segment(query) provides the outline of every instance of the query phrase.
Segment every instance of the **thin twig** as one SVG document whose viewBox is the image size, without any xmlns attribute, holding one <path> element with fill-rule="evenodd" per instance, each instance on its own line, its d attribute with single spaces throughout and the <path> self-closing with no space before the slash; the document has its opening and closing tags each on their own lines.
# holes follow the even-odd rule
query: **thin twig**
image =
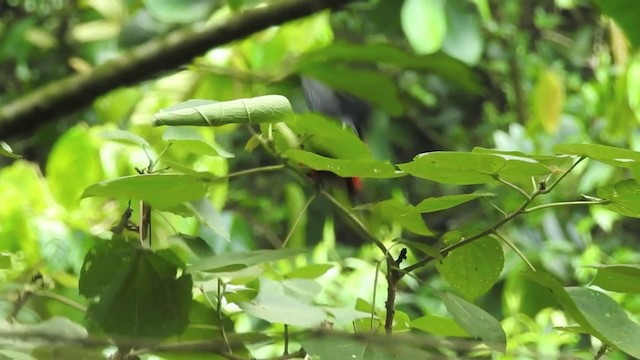
<svg viewBox="0 0 640 360">
<path fill-rule="evenodd" d="M 284 324 L 284 348 L 283 355 L 289 355 L 289 328 L 287 324 Z"/>
<path fill-rule="evenodd" d="M 528 200 L 532 199 L 531 198 L 531 195 L 525 191 L 525 190 L 514 184 L 506 180 L 496 176 L 495 179 L 497 181 L 515 190 Z"/>
<path fill-rule="evenodd" d="M 303 207 L 298 213 L 294 222 L 292 225 L 290 230 L 286 237 L 282 243 L 282 248 L 285 248 L 288 242 L 292 236 L 296 229 L 303 216 L 306 212 L 311 203 L 317 198 L 317 193 L 316 193 L 311 197 L 309 198 Z"/>
<path fill-rule="evenodd" d="M 602 199 L 603 200 L 597 200 L 575 201 L 559 202 L 539 205 L 530 207 L 524 210 L 524 213 L 528 213 L 539 210 L 548 208 L 557 207 L 567 206 L 580 205 L 605 205 L 610 203 L 610 200 L 606 200 Z"/>
<path fill-rule="evenodd" d="M 536 272 L 536 270 L 532 263 L 530 262 L 524 254 L 515 244 L 498 233 L 500 232 L 495 231 L 492 235 L 509 246 L 527 265 L 533 272 Z"/>
<path fill-rule="evenodd" d="M 68 298 L 58 294 L 45 290 L 41 291 L 36 291 L 33 295 L 40 297 L 46 298 L 57 301 L 70 307 L 82 312 L 86 312 L 87 310 L 86 306 L 83 305 Z"/>
</svg>

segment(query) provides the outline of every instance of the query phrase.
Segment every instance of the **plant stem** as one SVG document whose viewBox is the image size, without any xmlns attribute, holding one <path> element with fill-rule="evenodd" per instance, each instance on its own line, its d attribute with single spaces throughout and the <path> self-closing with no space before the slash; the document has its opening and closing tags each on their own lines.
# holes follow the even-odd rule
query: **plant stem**
<svg viewBox="0 0 640 360">
<path fill-rule="evenodd" d="M 539 205 L 530 207 L 524 210 L 524 213 L 528 213 L 539 210 L 547 208 L 567 206 L 578 205 L 605 205 L 611 202 L 608 200 L 588 200 L 586 201 L 572 201 L 552 203 Z"/>
<path fill-rule="evenodd" d="M 288 242 L 292 236 L 298 225 L 303 216 L 306 212 L 311 203 L 317 198 L 317 193 L 313 195 L 313 196 L 309 198 L 305 204 L 296 217 L 295 221 L 292 225 L 290 230 L 286 237 L 282 243 L 281 248 L 285 248 Z"/>
<path fill-rule="evenodd" d="M 241 176 L 261 172 L 274 171 L 283 169 L 286 167 L 282 164 L 278 164 L 276 165 L 272 165 L 242 170 L 231 173 L 230 173 L 226 176 L 220 178 L 229 178 Z"/>
<path fill-rule="evenodd" d="M 70 307 L 82 312 L 86 312 L 87 310 L 86 306 L 83 305 L 70 299 L 55 293 L 48 291 L 44 290 L 40 291 L 34 293 L 35 296 L 42 297 L 57 301 Z"/>
</svg>

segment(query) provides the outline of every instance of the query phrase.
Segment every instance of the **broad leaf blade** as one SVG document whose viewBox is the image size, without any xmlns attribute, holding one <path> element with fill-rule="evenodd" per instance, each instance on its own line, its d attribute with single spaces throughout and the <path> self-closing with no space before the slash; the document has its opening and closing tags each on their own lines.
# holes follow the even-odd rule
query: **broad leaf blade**
<svg viewBox="0 0 640 360">
<path fill-rule="evenodd" d="M 258 123 L 283 121 L 286 117 L 292 113 L 291 105 L 286 97 L 278 95 L 267 95 L 258 97 L 221 102 L 200 103 L 190 103 L 189 106 L 180 106 L 161 110 L 155 114 L 154 126 L 166 125 L 175 126 L 183 126 L 187 125 L 198 126 L 218 126 L 233 123 L 243 123 L 254 124 Z"/>
<path fill-rule="evenodd" d="M 596 144 L 562 144 L 554 146 L 554 150 L 556 153 L 572 155 L 584 156 L 610 165 L 628 168 L 634 165 L 640 164 L 640 152 L 621 148 Z"/>
<path fill-rule="evenodd" d="M 610 186 L 605 187 L 598 189 L 597 194 L 601 199 L 611 201 L 605 207 L 610 210 L 622 215 L 636 218 L 640 217 L 640 187 L 636 181 L 632 179 L 627 179 Z"/>
<path fill-rule="evenodd" d="M 341 177 L 391 178 L 405 175 L 397 172 L 392 164 L 386 162 L 374 160 L 358 160 L 334 159 L 326 157 L 313 153 L 300 150 L 288 150 L 283 153 L 283 156 L 295 162 L 303 165 L 315 170 L 322 171 L 329 171 Z"/>
<path fill-rule="evenodd" d="M 496 240 L 490 237 L 485 237 L 465 245 L 452 251 L 435 266 L 446 281 L 455 289 L 465 296 L 468 300 L 473 300 L 485 293 L 493 286 L 498 279 L 503 268 L 504 262 L 504 255 L 500 243 Z"/>
<path fill-rule="evenodd" d="M 633 265 L 628 264 L 624 265 L 602 265 L 598 266 L 596 275 L 591 284 L 598 286 L 603 289 L 611 291 L 629 293 L 640 293 L 640 265 Z"/>
<path fill-rule="evenodd" d="M 242 252 L 213 256 L 200 260 L 189 267 L 189 271 L 221 272 L 225 272 L 241 270 L 261 263 L 270 262 L 298 255 L 305 251 L 297 249 L 277 249 L 275 250 L 258 250 L 247 252 Z"/>
<path fill-rule="evenodd" d="M 411 328 L 417 329 L 434 335 L 456 337 L 468 337 L 472 336 L 468 332 L 452 319 L 431 315 L 428 315 L 412 320 L 410 324 Z"/>
<path fill-rule="evenodd" d="M 478 193 L 450 195 L 439 197 L 434 197 L 425 199 L 415 206 L 416 211 L 423 213 L 429 213 L 448 209 L 479 198 L 496 196 L 494 194 L 485 192 L 476 192 Z"/>
<path fill-rule="evenodd" d="M 503 352 L 506 350 L 506 335 L 499 322 L 487 312 L 473 304 L 453 294 L 443 293 L 441 296 L 446 307 L 458 324 L 468 333 L 473 336 L 481 339 L 488 346 L 493 349 Z"/>
</svg>

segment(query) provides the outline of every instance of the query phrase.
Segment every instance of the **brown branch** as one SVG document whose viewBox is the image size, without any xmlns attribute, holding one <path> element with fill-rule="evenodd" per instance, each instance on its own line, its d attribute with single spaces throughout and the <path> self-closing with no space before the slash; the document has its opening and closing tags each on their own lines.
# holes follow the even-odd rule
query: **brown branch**
<svg viewBox="0 0 640 360">
<path fill-rule="evenodd" d="M 163 71 L 174 69 L 211 49 L 248 36 L 254 33 L 288 21 L 304 17 L 325 9 L 337 8 L 354 0 L 287 0 L 275 5 L 248 10 L 223 21 L 207 25 L 197 25 L 174 31 L 163 38 L 150 41 L 117 58 L 97 67 L 91 72 L 84 74 L 76 74 L 48 84 L 26 95 L 0 107 L 0 138 L 4 139 L 20 134 L 28 134 L 37 127 L 54 120 L 56 116 L 68 114 L 83 108 L 100 96 L 119 87 L 134 84 L 151 78 Z"/>
</svg>

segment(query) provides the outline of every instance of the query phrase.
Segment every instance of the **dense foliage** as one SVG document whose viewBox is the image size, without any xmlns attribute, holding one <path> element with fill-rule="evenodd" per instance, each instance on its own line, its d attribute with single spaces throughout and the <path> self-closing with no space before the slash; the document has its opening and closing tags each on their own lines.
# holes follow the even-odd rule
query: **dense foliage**
<svg viewBox="0 0 640 360">
<path fill-rule="evenodd" d="M 634 0 L 549 0 L 541 1 L 459 0 L 281 1 L 236 0 L 56 1 L 25 0 L 0 3 L 0 156 L 0 293 L 0 359 L 394 359 L 463 358 L 528 359 L 640 358 L 639 261 L 636 218 L 640 217 L 640 157 L 637 126 L 640 116 L 640 36 L 636 28 L 640 7 Z M 308 111 L 299 78 L 311 78 L 371 105 L 370 116 L 356 119 L 359 135 L 333 117 Z M 356 195 L 347 191 L 344 179 L 363 178 L 363 187 Z M 226 44 L 186 58 L 205 42 Z"/>
</svg>

